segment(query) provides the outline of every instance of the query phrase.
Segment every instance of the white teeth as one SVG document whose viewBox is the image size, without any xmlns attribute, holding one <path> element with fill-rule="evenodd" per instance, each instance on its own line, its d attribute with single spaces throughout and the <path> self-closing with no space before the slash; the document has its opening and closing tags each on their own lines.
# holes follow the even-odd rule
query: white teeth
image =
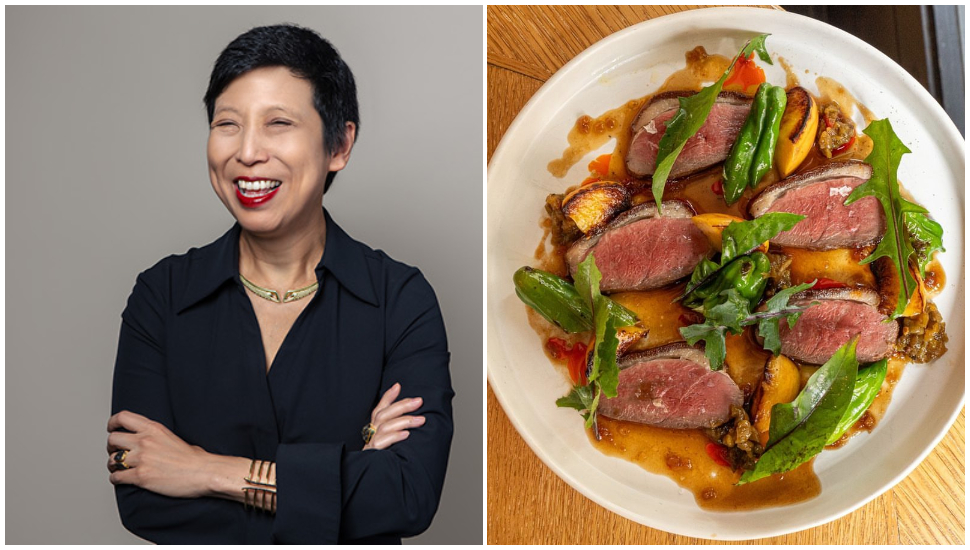
<svg viewBox="0 0 970 550">
<path fill-rule="evenodd" d="M 248 181 L 236 180 L 235 183 L 244 191 L 261 191 L 275 188 L 282 184 L 280 181 L 272 180 Z"/>
</svg>

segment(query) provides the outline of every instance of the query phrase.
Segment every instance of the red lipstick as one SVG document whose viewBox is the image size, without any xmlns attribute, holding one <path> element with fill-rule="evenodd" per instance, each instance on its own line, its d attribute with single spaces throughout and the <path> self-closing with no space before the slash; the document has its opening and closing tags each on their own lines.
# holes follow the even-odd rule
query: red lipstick
<svg viewBox="0 0 970 550">
<path fill-rule="evenodd" d="M 246 208 L 255 208 L 264 204 L 273 198 L 281 186 L 279 186 L 263 194 L 255 196 L 245 196 L 237 182 L 235 185 L 236 195 L 240 203 Z M 249 182 L 266 180 L 268 178 L 253 178 L 242 176 L 244 177 L 239 177 L 234 181 L 245 181 Z"/>
</svg>

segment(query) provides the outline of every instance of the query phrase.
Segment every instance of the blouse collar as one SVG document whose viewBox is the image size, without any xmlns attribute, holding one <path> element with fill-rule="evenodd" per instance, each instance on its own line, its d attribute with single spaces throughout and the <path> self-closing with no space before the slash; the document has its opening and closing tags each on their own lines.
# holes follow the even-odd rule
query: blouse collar
<svg viewBox="0 0 970 550">
<path fill-rule="evenodd" d="M 193 249 L 188 252 L 191 273 L 187 283 L 187 287 L 177 306 L 177 314 L 199 302 L 217 290 L 229 280 L 241 285 L 238 276 L 239 238 L 241 227 L 238 222 L 215 242 L 198 249 Z M 358 298 L 375 306 L 379 304 L 363 246 L 348 235 L 332 218 L 328 211 L 324 208 L 327 229 L 324 254 L 315 269 L 318 281 L 322 282 L 325 271 L 329 271 L 339 283 Z"/>
</svg>

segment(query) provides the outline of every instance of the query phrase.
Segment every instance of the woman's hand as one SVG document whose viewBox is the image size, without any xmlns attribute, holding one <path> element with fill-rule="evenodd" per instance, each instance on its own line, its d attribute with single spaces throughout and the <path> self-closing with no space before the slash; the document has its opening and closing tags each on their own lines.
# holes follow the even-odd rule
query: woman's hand
<svg viewBox="0 0 970 550">
<path fill-rule="evenodd" d="M 108 466 L 111 484 L 132 484 L 156 493 L 172 497 L 193 498 L 206 495 L 208 476 L 205 470 L 208 463 L 210 454 L 200 447 L 187 444 L 162 424 L 130 411 L 121 411 L 109 419 L 107 428 L 109 432 L 107 450 L 109 454 Z M 124 461 L 130 469 L 123 469 L 115 460 L 116 452 L 128 450 Z"/>
<path fill-rule="evenodd" d="M 383 396 L 371 415 L 371 423 L 376 431 L 369 442 L 362 449 L 385 449 L 396 443 L 405 440 L 410 435 L 408 429 L 422 426 L 426 420 L 423 416 L 404 416 L 408 413 L 415 411 L 422 405 L 421 397 L 405 399 L 395 402 L 394 400 L 400 395 L 401 387 L 399 383 L 395 383 Z"/>
</svg>

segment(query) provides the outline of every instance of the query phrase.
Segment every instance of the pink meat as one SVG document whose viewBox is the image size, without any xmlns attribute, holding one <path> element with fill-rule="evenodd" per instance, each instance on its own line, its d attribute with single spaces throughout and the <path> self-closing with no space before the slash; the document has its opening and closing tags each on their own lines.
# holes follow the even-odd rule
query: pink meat
<svg viewBox="0 0 970 550">
<path fill-rule="evenodd" d="M 605 232 L 592 247 L 576 246 L 569 250 L 566 257 L 571 273 L 575 274 L 576 267 L 590 252 L 594 254 L 597 267 L 602 274 L 600 288 L 604 293 L 625 290 L 642 290 L 660 287 L 691 274 L 695 266 L 712 252 L 710 242 L 689 218 L 670 218 L 664 217 L 643 219 Z"/>
<path fill-rule="evenodd" d="M 766 212 L 787 212 L 807 216 L 791 230 L 781 233 L 770 241 L 777 245 L 809 248 L 817 250 L 828 250 L 838 248 L 851 248 L 868 245 L 879 241 L 885 230 L 885 218 L 881 204 L 872 196 L 865 197 L 847 206 L 843 204 L 852 190 L 865 182 L 853 176 L 823 181 L 787 191 L 771 204 Z"/>
<path fill-rule="evenodd" d="M 693 173 L 723 161 L 727 156 L 750 110 L 750 104 L 715 103 L 705 123 L 693 137 L 689 138 L 668 175 L 670 179 Z M 659 115 L 650 123 L 654 125 L 636 129 L 627 156 L 627 166 L 630 172 L 641 177 L 654 174 L 659 142 L 666 130 L 666 123 L 677 113 L 675 109 Z"/>
<path fill-rule="evenodd" d="M 859 363 L 869 363 L 885 358 L 890 354 L 897 339 L 899 328 L 896 321 L 886 322 L 888 318 L 871 305 L 849 300 L 821 300 L 816 305 L 808 307 L 799 318 L 794 328 L 789 329 L 787 321 L 779 323 L 782 354 L 798 361 L 815 364 L 822 364 L 832 357 L 837 350 L 857 334 L 861 335 L 856 352 Z M 791 304 L 804 306 L 810 304 L 812 300 L 793 300 Z"/>
<path fill-rule="evenodd" d="M 655 359 L 638 363 L 621 371 L 619 375 L 618 395 L 614 398 L 601 398 L 598 411 L 607 417 L 663 427 L 679 429 L 716 427 L 730 419 L 730 405 L 742 406 L 743 393 L 727 374 L 722 371 L 712 371 L 696 362 L 680 359 Z"/>
</svg>

